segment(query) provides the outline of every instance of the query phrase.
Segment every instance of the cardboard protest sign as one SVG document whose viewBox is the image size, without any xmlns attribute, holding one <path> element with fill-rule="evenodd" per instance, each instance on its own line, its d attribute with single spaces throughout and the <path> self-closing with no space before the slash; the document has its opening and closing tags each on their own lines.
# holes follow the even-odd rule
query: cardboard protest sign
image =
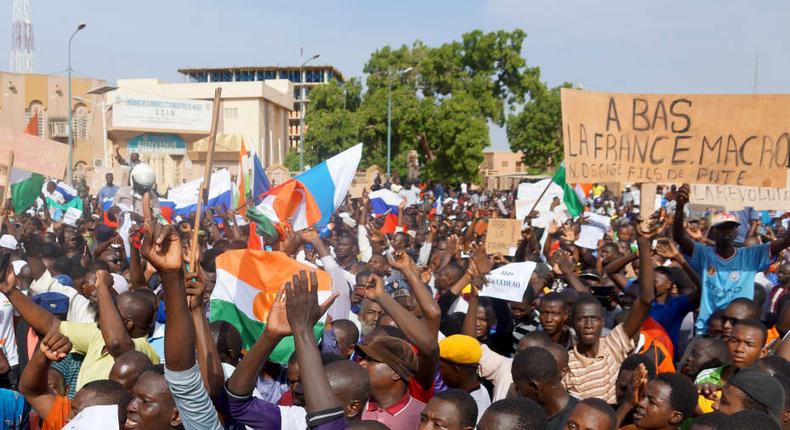
<svg viewBox="0 0 790 430">
<path fill-rule="evenodd" d="M 68 163 L 68 145 L 10 129 L 0 129 L 0 160 L 8 160 L 8 151 L 14 151 L 14 167 L 25 170 L 60 179 L 64 177 Z"/>
<path fill-rule="evenodd" d="M 536 262 L 521 262 L 508 264 L 491 271 L 486 277 L 487 283 L 484 288 L 480 291 L 479 295 L 483 297 L 490 297 L 510 301 L 520 302 L 528 286 L 530 278 L 536 267 Z"/>
<path fill-rule="evenodd" d="M 757 210 L 790 210 L 790 188 L 739 187 L 735 186 L 700 184 L 691 185 L 690 203 L 707 207 L 722 207 L 726 210 L 740 210 L 746 207 L 751 207 Z"/>
<path fill-rule="evenodd" d="M 488 227 L 486 235 L 486 240 L 485 244 L 487 252 L 491 254 L 498 253 L 508 256 L 513 256 L 521 237 L 521 229 L 523 224 L 521 220 L 498 218 L 493 218 L 488 220 Z"/>
<path fill-rule="evenodd" d="M 617 181 L 635 183 L 688 183 L 785 188 L 790 134 L 790 95 L 696 95 L 608 93 L 561 89 L 563 144 L 568 182 L 594 182 Z"/>
</svg>

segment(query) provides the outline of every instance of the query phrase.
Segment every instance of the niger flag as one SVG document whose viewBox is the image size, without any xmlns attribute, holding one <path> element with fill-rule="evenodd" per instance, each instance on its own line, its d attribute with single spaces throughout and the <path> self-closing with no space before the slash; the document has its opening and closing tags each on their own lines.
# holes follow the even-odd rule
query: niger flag
<svg viewBox="0 0 790 430">
<path fill-rule="evenodd" d="M 210 321 L 224 320 L 235 326 L 241 334 L 243 348 L 249 349 L 261 335 L 265 327 L 269 311 L 281 286 L 292 280 L 292 276 L 302 270 L 307 272 L 316 271 L 319 284 L 318 300 L 320 304 L 331 295 L 331 277 L 323 271 L 314 269 L 300 263 L 281 252 L 270 252 L 246 249 L 225 252 L 216 258 L 216 284 L 210 299 Z M 271 354 L 268 360 L 285 365 L 294 349 L 293 338 L 289 336 L 281 341 Z M 324 326 L 320 322 L 315 329 L 316 339 L 320 336 Z"/>
</svg>

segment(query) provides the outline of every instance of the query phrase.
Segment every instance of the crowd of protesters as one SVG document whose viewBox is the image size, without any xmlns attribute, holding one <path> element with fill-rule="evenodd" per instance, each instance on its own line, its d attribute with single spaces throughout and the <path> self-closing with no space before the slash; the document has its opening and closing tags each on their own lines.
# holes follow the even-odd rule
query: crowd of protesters
<svg viewBox="0 0 790 430">
<path fill-rule="evenodd" d="M 191 249 L 192 218 L 163 218 L 151 188 L 140 182 L 128 191 L 114 185 L 111 175 L 97 197 L 84 196 L 84 211 L 76 220 L 57 217 L 42 201 L 28 211 L 4 211 L 0 251 L 0 426 L 7 429 L 115 428 L 148 430 L 173 429 L 535 429 L 607 430 L 624 429 L 790 429 L 790 341 L 784 341 L 790 329 L 790 236 L 783 211 L 694 211 L 689 206 L 689 186 L 659 189 L 660 207 L 655 213 L 640 213 L 635 189 L 611 190 L 596 183 L 585 197 L 585 211 L 610 217 L 611 225 L 595 250 L 576 245 L 585 217 L 552 216 L 546 228 L 533 227 L 534 212 L 527 215 L 514 255 L 490 254 L 484 246 L 490 218 L 514 218 L 515 192 L 472 191 L 471 186 L 376 181 L 374 189 L 387 188 L 403 197 L 395 233 L 382 233 L 384 218 L 374 215 L 368 195 L 348 199 L 335 211 L 331 229 L 294 231 L 286 225 L 263 245 L 266 250 L 283 252 L 306 265 L 281 288 L 268 313 L 264 332 L 249 349 L 243 349 L 239 327 L 225 321 L 209 321 L 209 299 L 217 277 L 215 259 L 225 251 L 248 248 L 250 229 L 246 219 L 228 208 L 210 208 L 200 225 L 199 250 Z M 508 263 L 537 262 L 521 301 L 513 302 L 482 296 L 490 272 Z M 268 360 L 280 342 L 292 335 L 294 352 L 286 366 Z M 319 304 L 317 271 L 332 271 L 333 297 Z M 127 212 L 133 225 L 128 238 L 117 231 Z M 556 198 L 551 213 L 563 214 L 563 203 Z M 320 320 L 323 331 L 317 342 L 314 328 Z M 116 199 L 106 211 L 100 201 Z M 188 268 L 193 252 L 199 264 Z M 119 192 L 130 204 L 117 203 Z"/>
</svg>

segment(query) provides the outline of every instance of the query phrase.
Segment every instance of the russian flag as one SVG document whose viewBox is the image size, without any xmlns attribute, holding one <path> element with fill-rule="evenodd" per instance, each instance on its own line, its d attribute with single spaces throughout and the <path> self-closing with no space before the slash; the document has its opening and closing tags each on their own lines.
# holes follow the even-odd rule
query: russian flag
<svg viewBox="0 0 790 430">
<path fill-rule="evenodd" d="M 257 155 L 257 153 L 253 153 L 253 187 L 252 192 L 256 205 L 262 201 L 264 194 L 270 190 L 271 184 L 265 172 L 260 159 Z"/>
<path fill-rule="evenodd" d="M 382 215 L 389 212 L 391 214 L 398 215 L 400 204 L 405 200 L 402 196 L 387 189 L 379 189 L 381 190 L 374 191 L 369 194 L 369 197 L 372 208 L 374 214 L 378 215 Z"/>
<path fill-rule="evenodd" d="M 313 226 L 322 227 L 329 223 L 334 210 L 341 205 L 347 194 L 354 177 L 362 155 L 362 144 L 358 144 L 315 166 L 311 169 L 269 190 L 264 196 L 263 200 L 256 208 L 257 212 L 269 214 L 277 219 L 271 219 L 272 223 L 287 222 L 297 231 Z"/>
<path fill-rule="evenodd" d="M 199 178 L 173 188 L 169 190 L 166 200 L 160 198 L 160 206 L 172 208 L 174 215 L 179 215 L 185 217 L 196 211 L 199 191 L 203 178 Z M 203 203 L 203 208 L 219 206 L 226 210 L 231 207 L 232 190 L 231 175 L 227 169 L 223 169 L 215 172 L 211 175 L 208 201 Z"/>
</svg>

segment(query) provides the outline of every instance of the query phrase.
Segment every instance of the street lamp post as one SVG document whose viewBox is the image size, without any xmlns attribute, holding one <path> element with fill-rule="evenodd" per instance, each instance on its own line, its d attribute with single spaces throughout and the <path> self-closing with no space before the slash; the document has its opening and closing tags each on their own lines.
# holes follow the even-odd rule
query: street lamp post
<svg viewBox="0 0 790 430">
<path fill-rule="evenodd" d="M 73 182 L 72 170 L 73 160 L 73 128 L 72 89 L 71 72 L 72 74 L 71 59 L 71 44 L 73 39 L 77 33 L 86 27 L 86 23 L 81 22 L 77 27 L 70 37 L 68 43 L 68 155 L 67 178 L 68 184 Z"/>
<path fill-rule="evenodd" d="M 107 111 L 112 107 L 112 103 L 107 100 L 106 94 L 117 89 L 117 87 L 109 85 L 102 85 L 91 89 L 86 92 L 87 94 L 101 96 L 102 100 L 98 103 L 86 98 L 78 96 L 74 96 L 74 100 L 85 103 L 89 103 L 101 109 L 102 120 L 103 159 L 103 163 L 104 167 L 109 168 L 110 164 L 108 149 L 108 145 L 106 115 Z"/>
<path fill-rule="evenodd" d="M 391 177 L 391 127 L 392 99 L 391 95 L 392 85 L 391 73 L 388 73 L 388 90 L 387 113 L 387 163 L 386 170 L 387 178 L 390 179 Z M 413 70 L 413 67 L 409 67 L 407 68 L 396 72 L 399 76 L 409 72 Z"/>
<path fill-rule="evenodd" d="M 306 86 L 304 70 L 303 70 L 306 64 L 315 59 L 319 58 L 320 54 L 315 54 L 300 65 L 300 81 L 301 86 L 300 91 L 300 123 L 299 146 L 299 163 L 300 171 L 304 171 L 304 137 L 305 131 L 304 127 L 305 117 L 305 90 Z"/>
</svg>

